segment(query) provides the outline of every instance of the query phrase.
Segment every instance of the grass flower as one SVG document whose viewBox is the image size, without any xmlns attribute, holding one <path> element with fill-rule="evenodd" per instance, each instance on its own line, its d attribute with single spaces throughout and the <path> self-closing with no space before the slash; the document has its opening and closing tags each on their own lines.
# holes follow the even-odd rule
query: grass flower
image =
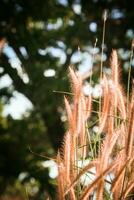
<svg viewBox="0 0 134 200">
<path fill-rule="evenodd" d="M 113 50 L 111 58 L 111 76 L 107 76 L 106 74 L 102 74 L 101 86 L 102 88 L 102 95 L 98 101 L 96 101 L 90 92 L 88 96 L 84 96 L 83 89 L 84 82 L 81 76 L 75 73 L 71 67 L 69 71 L 73 94 L 71 99 L 68 100 L 68 96 L 64 98 L 68 122 L 68 126 L 66 134 L 65 133 L 63 144 L 57 156 L 57 161 L 59 172 L 57 180 L 58 196 L 58 200 L 86 200 L 95 198 L 99 200 L 108 199 L 131 199 L 134 189 L 134 145 L 133 147 L 134 139 L 134 82 L 132 85 L 132 92 L 129 102 L 127 102 L 127 96 L 126 96 L 120 81 L 120 69 L 118 61 L 117 52 Z M 93 132 L 91 126 L 91 121 L 97 128 L 97 133 Z M 94 105 L 95 101 L 99 106 L 96 108 L 99 110 L 94 110 Z M 94 115 L 96 116 L 94 122 Z M 127 108 L 129 108 L 129 113 L 127 109 Z"/>
</svg>

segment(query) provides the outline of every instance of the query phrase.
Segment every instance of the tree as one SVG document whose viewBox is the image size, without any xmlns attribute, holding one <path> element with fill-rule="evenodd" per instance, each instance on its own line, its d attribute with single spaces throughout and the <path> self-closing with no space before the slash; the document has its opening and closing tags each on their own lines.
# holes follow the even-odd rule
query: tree
<svg viewBox="0 0 134 200">
<path fill-rule="evenodd" d="M 103 24 L 102 13 L 107 9 L 108 17 L 106 24 L 106 31 L 105 38 L 106 44 L 104 50 L 105 55 L 109 56 L 112 48 L 120 49 L 120 55 L 123 59 L 122 64 L 127 67 L 128 63 L 132 39 L 134 35 L 134 28 L 133 19 L 134 15 L 133 11 L 134 1 L 97 1 L 93 0 L 89 1 L 83 0 L 79 1 L 71 0 L 51 0 L 47 1 L 39 0 L 9 0 L 1 0 L 0 11 L 0 28 L 1 48 L 4 46 L 2 41 L 6 42 L 13 49 L 20 64 L 20 69 L 14 67 L 8 54 L 4 51 L 1 54 L 0 61 L 0 65 L 2 68 L 0 76 L 8 74 L 12 80 L 13 89 L 25 95 L 33 104 L 33 110 L 43 123 L 45 128 L 43 129 L 44 135 L 48 137 L 51 144 L 56 152 L 60 145 L 65 131 L 61 118 L 63 110 L 62 105 L 63 94 L 53 93 L 53 90 L 68 91 L 67 69 L 73 58 L 78 52 L 78 46 L 80 46 L 81 52 L 87 52 L 91 54 L 96 37 L 98 41 L 97 45 L 99 53 L 101 52 L 102 34 Z M 14 137 L 18 137 L 18 140 L 23 134 L 23 120 L 17 125 L 15 121 L 12 118 L 11 122 L 16 133 Z M 4 93 L 2 91 L 1 96 L 11 97 L 12 92 L 7 88 L 5 88 Z M 99 61 L 94 63 L 94 67 L 99 67 L 100 59 Z M 75 60 L 76 68 L 80 64 L 79 60 Z M 103 62 L 106 67 L 108 62 Z M 36 137 L 40 137 L 39 133 Z M 19 136 L 18 134 L 19 129 L 20 130 Z M 19 155 L 15 157 L 18 159 Z M 33 117 L 33 123 L 35 122 Z M 128 53 L 125 58 L 126 53 Z"/>
</svg>

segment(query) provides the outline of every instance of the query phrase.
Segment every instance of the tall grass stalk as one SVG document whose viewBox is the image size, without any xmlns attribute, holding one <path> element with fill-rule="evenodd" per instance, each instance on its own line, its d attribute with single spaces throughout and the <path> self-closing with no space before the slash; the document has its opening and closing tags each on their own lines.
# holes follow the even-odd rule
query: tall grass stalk
<svg viewBox="0 0 134 200">
<path fill-rule="evenodd" d="M 93 199 L 104 200 L 108 198 L 112 200 L 125 199 L 132 199 L 132 195 L 134 191 L 134 135 L 134 81 L 132 84 L 132 90 L 128 100 L 128 95 L 126 95 L 121 84 L 120 77 L 118 60 L 116 51 L 114 50 L 111 56 L 111 77 L 103 74 L 102 79 L 102 95 L 99 101 L 94 99 L 92 95 L 86 96 L 83 93 L 83 81 L 81 76 L 74 72 L 73 68 L 69 68 L 69 72 L 72 89 L 72 93 L 66 93 L 65 104 L 67 115 L 68 127 L 64 137 L 62 148 L 59 151 L 57 158 L 59 173 L 57 180 L 58 195 L 57 200 L 84 200 Z M 101 104 L 101 111 L 98 105 L 98 110 L 94 110 L 94 102 Z M 97 132 L 94 132 L 93 126 L 98 126 Z M 129 107 L 129 112 L 126 111 Z"/>
<path fill-rule="evenodd" d="M 127 112 L 128 110 L 129 101 L 130 95 L 130 83 L 131 73 L 132 63 L 134 52 L 134 40 L 132 40 L 131 49 L 130 55 L 130 59 L 128 73 L 128 77 L 127 90 Z"/>
</svg>

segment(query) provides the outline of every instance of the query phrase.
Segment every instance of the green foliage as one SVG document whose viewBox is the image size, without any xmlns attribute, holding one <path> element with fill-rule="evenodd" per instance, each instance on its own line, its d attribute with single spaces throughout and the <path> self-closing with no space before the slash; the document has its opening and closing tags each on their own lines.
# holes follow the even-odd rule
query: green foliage
<svg viewBox="0 0 134 200">
<path fill-rule="evenodd" d="M 0 167 L 0 176 L 1 194 L 9 185 L 11 189 L 11 184 L 14 184 L 14 181 L 18 178 L 21 173 L 25 173 L 27 174 L 23 181 L 23 182 L 28 184 L 32 177 L 33 178 L 40 183 L 39 191 L 48 186 L 49 191 L 49 185 L 53 184 L 46 182 L 49 181 L 48 173 L 47 169 L 45 170 L 41 163 L 46 159 L 42 156 L 52 155 L 53 151 L 47 138 L 45 133 L 45 129 L 44 124 L 40 117 L 34 113 L 31 113 L 31 115 L 20 120 L 15 120 L 10 117 L 6 118 L 6 126 L 1 124 L 0 145 L 0 158 L 1 162 Z"/>
<path fill-rule="evenodd" d="M 50 186 L 53 192 L 53 186 L 49 182 L 48 173 L 43 169 L 38 171 L 38 160 L 44 159 L 30 152 L 29 147 L 35 152 L 39 154 L 44 154 L 50 156 L 54 155 L 61 143 L 64 132 L 64 126 L 61 120 L 63 99 L 63 94 L 53 93 L 53 90 L 64 91 L 68 91 L 67 70 L 72 58 L 74 54 L 78 52 L 78 46 L 80 46 L 82 52 L 88 52 L 93 49 L 95 39 L 98 38 L 97 48 L 101 51 L 102 31 L 102 14 L 104 9 L 108 9 L 108 16 L 106 34 L 106 47 L 103 52 L 108 56 L 113 48 L 121 48 L 124 52 L 122 56 L 129 51 L 133 34 L 134 27 L 133 18 L 134 15 L 133 10 L 134 1 L 126 1 L 122 2 L 118 1 L 90 1 L 82 0 L 78 1 L 72 0 L 51 0 L 47 1 L 39 0 L 1 0 L 0 9 L 0 40 L 5 39 L 12 48 L 21 62 L 21 73 L 12 66 L 6 53 L 0 51 L 0 67 L 4 70 L 0 70 L 0 78 L 8 74 L 12 81 L 12 86 L 8 88 L 2 88 L 0 92 L 0 97 L 3 103 L 7 103 L 12 95 L 13 91 L 16 90 L 24 95 L 31 101 L 33 108 L 29 116 L 16 120 L 10 117 L 4 118 L 0 115 L 0 164 L 0 176 L 1 186 L 0 190 L 4 191 L 9 182 L 17 179 L 19 174 L 26 171 L 29 173 L 29 181 L 32 176 L 40 183 L 42 191 L 47 190 L 51 191 Z M 94 64 L 94 74 L 93 81 L 97 80 L 96 75 L 98 73 L 100 58 Z M 44 76 L 44 72 L 49 69 L 55 70 L 55 76 L 49 77 Z M 96 23 L 97 28 L 94 32 L 90 27 L 91 23 Z M 80 13 L 74 9 L 75 4 L 81 8 Z M 122 60 L 123 65 L 128 62 L 128 57 Z M 19 47 L 24 47 L 26 52 L 24 55 Z M 58 56 L 53 53 L 57 50 L 61 50 Z M 115 18 L 113 12 L 123 17 Z M 76 61 L 75 65 L 78 67 L 80 62 Z M 107 61 L 103 64 L 107 67 Z M 64 59 L 61 59 L 63 53 Z M 127 77 L 125 73 L 124 79 Z M 26 75 L 29 78 L 25 79 Z"/>
</svg>

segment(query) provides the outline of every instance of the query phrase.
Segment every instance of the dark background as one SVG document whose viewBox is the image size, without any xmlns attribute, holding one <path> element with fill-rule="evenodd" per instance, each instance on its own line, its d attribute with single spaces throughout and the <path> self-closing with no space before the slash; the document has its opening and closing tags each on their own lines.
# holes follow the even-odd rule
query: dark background
<svg viewBox="0 0 134 200">
<path fill-rule="evenodd" d="M 0 78 L 8 74 L 13 83 L 8 87 L 2 87 L 0 90 L 0 196 L 4 199 L 8 199 L 17 197 L 21 199 L 45 199 L 48 193 L 55 200 L 55 180 L 50 178 L 48 172 L 48 168 L 44 168 L 40 163 L 48 159 L 40 155 L 54 158 L 62 140 L 65 128 L 62 118 L 64 111 L 63 94 L 53 92 L 53 90 L 64 91 L 69 91 L 68 76 L 68 67 L 74 54 L 78 53 L 78 46 L 80 47 L 81 53 L 86 52 L 91 54 L 96 38 L 98 39 L 97 46 L 98 52 L 94 64 L 94 82 L 100 68 L 100 57 L 102 40 L 103 24 L 103 14 L 105 10 L 107 11 L 106 30 L 104 52 L 106 59 L 103 65 L 107 68 L 109 65 L 109 57 L 113 48 L 118 49 L 120 63 L 123 73 L 123 77 L 124 87 L 126 85 L 132 40 L 134 35 L 134 1 L 122 0 L 43 0 L 0 0 Z M 20 119 L 14 119 L 12 115 L 3 116 L 3 110 L 5 105 L 9 103 L 14 91 L 17 91 L 25 96 L 32 104 L 32 109 L 29 109 Z M 5 45 L 11 46 L 21 63 L 22 76 L 19 74 L 17 69 L 12 66 L 8 54 L 4 51 Z M 49 77 L 44 77 L 44 72 L 49 69 L 55 70 L 55 76 Z M 64 59 L 60 59 L 62 55 L 54 55 L 59 50 L 64 53 Z M 79 68 L 80 61 L 75 60 L 74 67 Z M 18 179 L 23 172 L 25 175 L 22 180 Z M 23 80 L 24 75 L 28 76 L 28 81 Z M 132 63 L 132 75 L 133 77 L 134 60 Z"/>
</svg>

